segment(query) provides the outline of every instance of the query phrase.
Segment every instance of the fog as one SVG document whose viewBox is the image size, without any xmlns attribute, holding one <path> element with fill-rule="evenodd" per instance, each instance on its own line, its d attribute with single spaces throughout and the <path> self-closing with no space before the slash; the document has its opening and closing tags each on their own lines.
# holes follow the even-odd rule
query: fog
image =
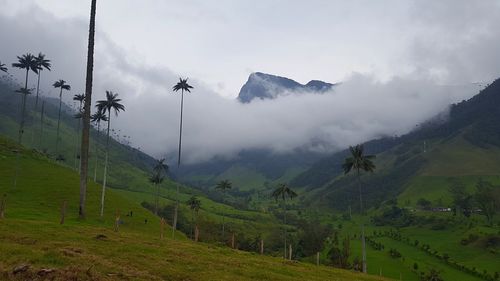
<svg viewBox="0 0 500 281">
<path fill-rule="evenodd" d="M 342 80 L 340 85 L 330 92 L 320 95 L 293 93 L 270 100 L 255 100 L 248 104 L 241 104 L 236 99 L 224 97 L 201 77 L 190 77 L 189 83 L 194 87 L 191 93 L 185 93 L 183 148 L 183 160 L 190 163 L 204 161 L 216 156 L 232 157 L 242 149 L 269 149 L 277 153 L 286 153 L 298 148 L 327 153 L 380 136 L 401 135 L 413 129 L 416 125 L 447 109 L 450 104 L 474 96 L 484 84 L 500 75 L 500 40 L 495 27 L 500 25 L 499 7 L 482 2 L 454 1 L 447 3 L 455 8 L 449 11 L 446 6 L 429 1 L 420 1 L 411 8 L 412 35 L 405 38 L 407 47 L 401 56 L 390 58 L 391 63 L 397 64 L 398 74 L 381 76 L 372 71 L 348 72 Z M 112 126 L 131 138 L 133 145 L 156 157 L 174 155 L 177 151 L 179 128 L 180 93 L 173 93 L 172 88 L 179 76 L 188 77 L 187 73 L 177 73 L 175 66 L 167 63 L 147 64 L 138 54 L 132 54 L 114 42 L 111 35 L 97 29 L 93 101 L 104 98 L 105 89 L 119 93 L 127 110 L 117 117 L 113 116 Z M 17 9 L 14 13 L 0 12 L 0 61 L 9 65 L 15 60 L 15 56 L 28 52 L 37 53 L 42 50 L 53 63 L 53 71 L 42 73 L 42 88 L 45 95 L 56 97 L 56 92 L 50 88 L 55 79 L 66 79 L 72 86 L 72 91 L 63 98 L 69 104 L 73 95 L 84 91 L 88 22 L 79 18 L 62 18 L 41 10 L 34 4 Z M 22 82 L 24 71 L 9 69 Z M 483 82 L 479 86 L 471 82 Z M 366 52 L 372 52 L 369 45 Z M 29 17 L 33 20 L 22 20 Z"/>
</svg>

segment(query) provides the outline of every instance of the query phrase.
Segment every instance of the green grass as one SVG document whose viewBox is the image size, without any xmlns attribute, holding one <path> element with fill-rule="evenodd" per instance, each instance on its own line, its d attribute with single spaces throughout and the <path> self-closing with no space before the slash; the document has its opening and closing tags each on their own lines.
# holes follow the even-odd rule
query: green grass
<svg viewBox="0 0 500 281">
<path fill-rule="evenodd" d="M 79 175 L 67 167 L 57 165 L 38 153 L 24 150 L 19 159 L 20 172 L 17 187 L 13 187 L 12 182 L 16 164 L 15 144 L 0 138 L 0 194 L 7 194 L 6 218 L 0 221 L 0 279 L 23 280 L 34 278 L 40 268 L 54 268 L 56 273 L 50 273 L 54 280 L 66 280 L 75 278 L 79 280 L 339 280 L 383 280 L 376 277 L 299 262 L 287 262 L 282 259 L 259 255 L 201 243 L 192 242 L 179 233 L 174 241 L 167 226 L 165 239 L 160 239 L 159 219 L 136 203 L 147 195 L 136 193 L 132 196 L 129 191 L 108 190 L 104 218 L 98 217 L 100 186 L 91 183 L 88 190 L 87 219 L 82 221 L 77 218 L 78 186 Z M 66 223 L 59 225 L 61 204 L 65 199 L 68 203 Z M 13 276 L 12 268 L 25 262 L 31 266 L 27 272 Z M 123 222 L 118 232 L 112 231 L 116 212 L 120 212 Z M 133 211 L 133 217 L 125 216 L 129 211 Z M 104 239 L 95 239 L 99 235 L 105 235 Z"/>
</svg>

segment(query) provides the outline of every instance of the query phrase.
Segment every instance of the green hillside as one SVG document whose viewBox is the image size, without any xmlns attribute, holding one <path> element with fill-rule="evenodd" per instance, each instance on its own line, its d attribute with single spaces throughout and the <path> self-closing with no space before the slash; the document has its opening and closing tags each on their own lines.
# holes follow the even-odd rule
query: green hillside
<svg viewBox="0 0 500 281">
<path fill-rule="evenodd" d="M 108 191 L 107 206 L 103 219 L 98 216 L 100 189 L 98 185 L 91 183 L 88 192 L 88 218 L 84 221 L 78 220 L 78 174 L 66 167 L 60 166 L 36 151 L 22 150 L 19 159 L 20 175 L 17 186 L 13 187 L 12 180 L 15 173 L 17 145 L 0 137 L 0 194 L 6 194 L 5 218 L 0 220 L 0 279 L 24 280 L 38 276 L 39 280 L 178 280 L 383 280 L 377 278 L 326 267 L 294 262 L 286 262 L 281 258 L 267 257 L 202 243 L 195 243 L 188 240 L 180 232 L 172 241 L 170 227 L 166 227 L 164 240 L 159 239 L 160 231 L 159 219 L 143 208 L 137 203 L 123 195 L 128 191 Z M 67 202 L 66 219 L 64 225 L 59 225 L 62 203 Z M 120 213 L 121 223 L 117 232 L 113 231 L 115 216 Z M 30 266 L 25 272 L 14 274 L 13 269 L 22 265 Z M 45 268 L 49 273 L 40 273 Z"/>
</svg>

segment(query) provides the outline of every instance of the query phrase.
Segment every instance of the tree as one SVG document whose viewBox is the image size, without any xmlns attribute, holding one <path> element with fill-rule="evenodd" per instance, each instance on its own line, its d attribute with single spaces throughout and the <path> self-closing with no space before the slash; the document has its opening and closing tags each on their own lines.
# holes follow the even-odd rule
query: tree
<svg viewBox="0 0 500 281">
<path fill-rule="evenodd" d="M 37 66 L 38 71 L 36 96 L 35 105 L 35 109 L 37 109 L 38 102 L 39 96 L 39 89 L 41 73 L 44 69 L 51 71 L 51 64 L 50 60 L 46 59 L 44 54 L 40 53 L 39 53 L 37 57 L 34 58 Z"/>
<path fill-rule="evenodd" d="M 88 44 L 87 60 L 86 79 L 85 96 L 84 111 L 82 121 L 83 124 L 82 133 L 80 165 L 80 184 L 79 217 L 83 219 L 85 216 L 85 209 L 88 173 L 89 146 L 90 126 L 91 99 L 92 93 L 93 72 L 94 50 L 95 23 L 96 9 L 96 0 L 91 0 L 91 5 L 89 29 Z"/>
<path fill-rule="evenodd" d="M 167 164 L 164 163 L 166 159 L 160 159 L 158 160 L 157 160 L 155 165 L 153 168 L 153 173 L 154 171 L 152 178 L 149 180 L 156 186 L 155 205 L 155 215 L 158 215 L 159 201 L 159 185 L 163 180 L 164 177 L 167 173 L 169 168 Z"/>
<path fill-rule="evenodd" d="M 288 198 L 291 200 L 297 196 L 297 193 L 295 192 L 285 184 L 281 182 L 278 186 L 273 192 L 271 196 L 278 202 L 279 199 L 281 199 L 283 204 L 284 218 L 284 257 L 286 260 L 287 256 L 287 240 L 286 219 L 286 199 Z"/>
<path fill-rule="evenodd" d="M 13 67 L 21 69 L 26 69 L 25 84 L 24 88 L 17 91 L 23 95 L 22 104 L 22 119 L 20 129 L 18 141 L 21 145 L 23 132 L 22 132 L 24 125 L 24 116 L 26 104 L 26 99 L 27 95 L 32 93 L 28 89 L 28 85 L 29 69 L 36 73 L 38 72 L 38 67 L 35 58 L 30 52 L 26 54 L 21 56 L 17 56 L 18 62 L 12 64 L 12 68 Z"/>
<path fill-rule="evenodd" d="M 193 240 L 194 238 L 194 229 L 196 224 L 195 223 L 198 212 L 201 206 L 201 202 L 196 196 L 192 196 L 186 203 L 190 208 L 192 212 L 191 225 L 191 234 Z"/>
<path fill-rule="evenodd" d="M 104 171 L 102 192 L 101 199 L 101 208 L 100 215 L 103 216 L 104 208 L 105 191 L 106 187 L 107 174 L 109 151 L 110 128 L 111 116 L 111 110 L 114 110 L 116 116 L 118 116 L 119 111 L 124 111 L 125 107 L 120 103 L 121 99 L 118 98 L 118 94 L 114 94 L 114 93 L 110 91 L 106 91 L 106 99 L 104 100 L 97 101 L 97 107 L 99 111 L 107 111 L 108 113 L 107 130 L 107 134 L 105 154 L 105 162 Z"/>
<path fill-rule="evenodd" d="M 351 156 L 347 158 L 342 166 L 345 174 L 355 171 L 357 179 L 359 195 L 360 205 L 360 211 L 362 215 L 364 214 L 362 197 L 361 182 L 360 175 L 361 171 L 369 172 L 373 172 L 375 168 L 375 164 L 371 161 L 376 157 L 373 155 L 365 155 L 363 145 L 357 145 L 354 147 L 350 147 Z M 362 269 L 363 273 L 367 273 L 366 256 L 366 244 L 364 230 L 364 224 L 365 223 L 361 222 L 361 228 L 362 250 Z"/>
<path fill-rule="evenodd" d="M 98 111 L 91 116 L 91 121 L 95 123 L 97 127 L 97 135 L 95 143 L 95 157 L 94 176 L 94 182 L 96 182 L 97 178 L 98 156 L 99 156 L 98 151 L 98 143 L 100 132 L 100 123 L 104 121 L 105 122 L 109 121 L 108 120 L 107 116 L 106 118 L 106 113 L 100 110 L 96 110 Z"/>
<path fill-rule="evenodd" d="M 228 190 L 232 188 L 232 184 L 228 179 L 220 181 L 216 186 L 216 189 L 222 191 L 223 195 L 223 201 L 224 201 L 226 190 Z M 225 216 L 223 212 L 222 214 L 222 238 L 224 242 L 225 240 Z"/>
<path fill-rule="evenodd" d="M 458 214 L 462 214 L 466 217 L 470 217 L 471 213 L 472 203 L 472 196 L 466 191 L 466 187 L 462 182 L 454 181 L 449 188 L 449 192 L 451 193 L 453 201 L 453 209 L 454 215 Z"/>
<path fill-rule="evenodd" d="M 0 62 L 0 71 L 3 72 L 7 73 L 8 70 L 5 64 L 1 63 L 1 60 Z"/>
<path fill-rule="evenodd" d="M 155 173 L 150 176 L 149 181 L 152 183 L 156 190 L 155 199 L 155 205 L 154 214 L 157 215 L 158 215 L 159 196 L 159 187 L 162 182 L 163 182 L 164 178 L 163 176 L 157 173 Z"/>
<path fill-rule="evenodd" d="M 493 218 L 500 208 L 500 188 L 493 186 L 491 183 L 481 180 L 480 179 L 476 185 L 476 192 L 474 198 L 481 210 L 481 212 L 486 218 L 489 225 L 493 225 Z"/>
<path fill-rule="evenodd" d="M 78 141 L 80 137 L 80 130 L 81 120 L 83 116 L 82 109 L 82 105 L 84 101 L 85 97 L 85 95 L 83 94 L 77 94 L 73 96 L 73 100 L 79 102 L 79 106 L 78 113 L 74 116 L 77 120 L 78 121 L 77 126 L 77 136 L 76 141 L 74 154 L 75 160 L 74 166 L 75 164 L 75 169 L 77 168 L 77 164 L 78 154 L 77 156 Z"/>
<path fill-rule="evenodd" d="M 65 83 L 67 82 L 61 79 L 55 82 L 54 81 L 53 87 L 56 88 L 60 88 L 59 101 L 58 121 L 57 125 L 56 144 L 56 157 L 59 157 L 58 152 L 59 140 L 60 120 L 61 115 L 62 99 L 62 94 L 63 90 L 67 90 L 67 91 L 71 90 L 71 86 Z"/>
<path fill-rule="evenodd" d="M 421 280 L 426 281 L 443 281 L 442 276 L 441 278 L 440 273 L 438 270 L 434 269 L 430 269 L 428 273 L 423 276 Z"/>
<path fill-rule="evenodd" d="M 180 167 L 181 159 L 182 138 L 183 118 L 183 101 L 184 91 L 189 92 L 193 88 L 192 86 L 188 84 L 188 78 L 184 79 L 180 78 L 178 83 L 177 84 L 173 86 L 173 91 L 176 92 L 181 91 L 180 117 L 180 130 L 179 137 L 178 160 L 178 168 Z M 179 186 L 177 183 L 176 198 L 176 204 L 174 214 L 172 234 L 174 238 L 175 232 L 177 224 L 178 210 L 179 201 L 178 197 L 179 191 Z"/>
<path fill-rule="evenodd" d="M 31 53 L 27 53 L 27 54 L 21 56 L 17 56 L 18 60 L 18 62 L 12 64 L 12 67 L 23 69 L 26 69 L 25 87 L 23 88 L 27 89 L 29 70 L 31 70 L 36 73 L 38 73 L 38 65 L 35 58 Z"/>
</svg>

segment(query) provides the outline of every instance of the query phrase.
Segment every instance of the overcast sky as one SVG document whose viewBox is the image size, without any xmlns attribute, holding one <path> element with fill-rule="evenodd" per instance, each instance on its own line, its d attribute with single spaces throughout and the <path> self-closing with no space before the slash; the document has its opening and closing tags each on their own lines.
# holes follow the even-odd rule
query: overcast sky
<svg viewBox="0 0 500 281">
<path fill-rule="evenodd" d="M 331 149 L 377 136 L 405 133 L 420 122 L 446 109 L 447 104 L 472 96 L 478 89 L 470 86 L 471 82 L 489 82 L 500 75 L 500 1 L 480 0 L 363 1 L 207 0 L 98 0 L 95 82 L 95 99 L 102 98 L 105 89 L 115 90 L 125 99 L 127 109 L 114 124 L 133 137 L 135 143 L 155 155 L 175 151 L 178 99 L 170 90 L 178 76 L 189 77 L 196 89 L 186 102 L 186 154 L 193 161 L 206 159 L 216 155 L 231 155 L 243 148 L 271 148 L 281 152 L 315 142 L 315 149 Z M 89 1 L 47 0 L 0 0 L 0 61 L 10 64 L 21 53 L 42 51 L 53 60 L 54 68 L 43 84 L 45 92 L 49 95 L 51 82 L 59 78 L 67 79 L 73 85 L 74 93 L 83 92 L 88 25 Z M 258 71 L 289 77 L 303 83 L 313 79 L 344 83 L 336 92 L 323 96 L 290 96 L 267 102 L 257 102 L 244 106 L 233 101 L 250 73 Z M 353 119 L 352 112 L 365 111 L 364 115 Z M 11 70 L 15 75 L 22 76 L 22 72 Z"/>
</svg>

